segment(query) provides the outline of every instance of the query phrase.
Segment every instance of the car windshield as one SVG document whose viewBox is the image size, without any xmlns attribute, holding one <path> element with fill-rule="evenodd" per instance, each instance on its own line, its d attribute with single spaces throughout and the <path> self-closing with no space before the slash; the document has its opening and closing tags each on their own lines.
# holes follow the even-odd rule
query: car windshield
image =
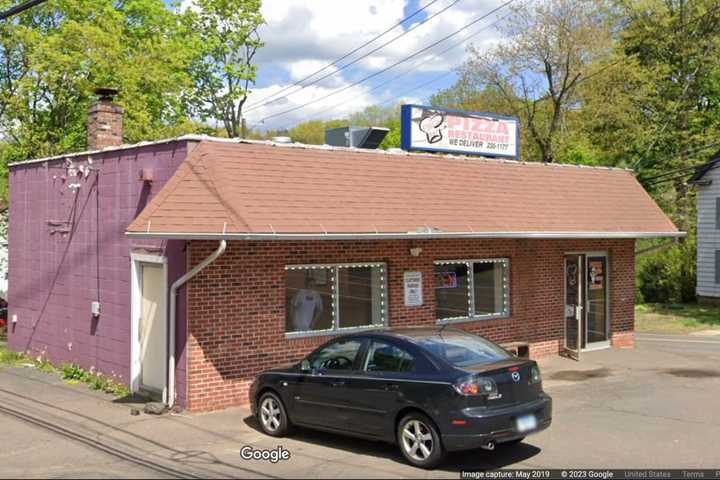
<svg viewBox="0 0 720 480">
<path fill-rule="evenodd" d="M 487 364 L 511 358 L 510 354 L 495 344 L 480 337 L 462 332 L 453 331 L 447 332 L 439 331 L 432 334 L 414 336 L 415 341 L 420 345 L 442 359 L 457 367 L 464 367 Z"/>
</svg>

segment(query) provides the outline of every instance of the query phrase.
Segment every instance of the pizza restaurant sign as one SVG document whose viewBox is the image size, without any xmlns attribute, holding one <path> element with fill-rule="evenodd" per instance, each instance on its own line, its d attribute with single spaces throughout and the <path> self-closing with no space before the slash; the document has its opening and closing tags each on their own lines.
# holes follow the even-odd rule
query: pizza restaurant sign
<svg viewBox="0 0 720 480">
<path fill-rule="evenodd" d="M 485 113 L 466 112 L 416 105 L 403 105 L 401 111 L 401 147 L 406 150 L 416 150 L 515 158 L 519 158 L 519 122 L 517 118 Z"/>
</svg>

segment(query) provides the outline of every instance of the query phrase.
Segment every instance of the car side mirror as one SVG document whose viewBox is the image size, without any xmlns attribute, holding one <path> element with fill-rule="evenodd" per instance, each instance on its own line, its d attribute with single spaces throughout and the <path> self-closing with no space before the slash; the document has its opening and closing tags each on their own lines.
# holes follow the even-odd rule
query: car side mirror
<svg viewBox="0 0 720 480">
<path fill-rule="evenodd" d="M 311 367 L 310 361 L 306 359 L 302 361 L 300 365 L 300 370 L 303 372 L 309 372 L 312 370 Z"/>
</svg>

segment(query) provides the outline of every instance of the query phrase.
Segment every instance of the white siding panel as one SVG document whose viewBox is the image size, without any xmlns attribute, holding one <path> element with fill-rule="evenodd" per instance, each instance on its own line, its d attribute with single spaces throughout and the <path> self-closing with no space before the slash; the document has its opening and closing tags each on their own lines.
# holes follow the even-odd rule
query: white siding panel
<svg viewBox="0 0 720 480">
<path fill-rule="evenodd" d="M 720 297 L 720 284 L 716 283 L 716 267 L 715 252 L 720 249 L 720 231 L 717 227 L 716 199 L 720 197 L 720 166 L 707 173 L 703 180 L 711 180 L 712 184 L 698 187 L 697 229 L 698 234 L 697 257 L 697 294 L 704 296 Z"/>
</svg>

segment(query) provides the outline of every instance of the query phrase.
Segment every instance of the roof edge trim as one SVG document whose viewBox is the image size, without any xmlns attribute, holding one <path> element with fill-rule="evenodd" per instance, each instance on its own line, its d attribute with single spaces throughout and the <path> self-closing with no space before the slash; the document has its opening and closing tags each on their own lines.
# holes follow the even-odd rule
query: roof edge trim
<svg viewBox="0 0 720 480">
<path fill-rule="evenodd" d="M 325 234 L 313 233 L 195 233 L 169 232 L 126 232 L 127 236 L 133 238 L 156 238 L 190 240 L 244 240 L 248 241 L 267 240 L 370 240 L 393 239 L 430 239 L 453 238 L 504 238 L 527 239 L 580 239 L 584 238 L 605 239 L 660 238 L 668 237 L 679 238 L 686 236 L 686 232 L 676 231 L 672 232 L 444 232 L 422 233 L 329 233 Z"/>
<path fill-rule="evenodd" d="M 102 149 L 72 152 L 39 158 L 30 159 L 13 162 L 8 164 L 8 168 L 37 164 L 47 162 L 126 150 L 175 142 L 200 142 L 204 141 L 231 144 L 268 145 L 283 148 L 325 151 L 357 152 L 366 154 L 370 153 L 380 155 L 430 158 L 432 157 L 470 161 L 483 161 L 488 162 L 538 166 L 550 168 L 576 168 L 595 170 L 624 171 L 635 175 L 633 169 L 617 167 L 554 163 L 546 163 L 538 161 L 515 160 L 506 158 L 495 158 L 486 156 L 454 154 L 447 153 L 439 155 L 434 155 L 428 152 L 402 151 L 398 152 L 379 149 L 364 149 L 352 147 L 337 147 L 326 145 L 315 145 L 299 143 L 286 144 L 263 140 L 217 137 L 201 134 L 186 134 L 179 136 L 151 141 L 143 141 L 132 144 L 125 144 L 106 147 Z"/>
</svg>

